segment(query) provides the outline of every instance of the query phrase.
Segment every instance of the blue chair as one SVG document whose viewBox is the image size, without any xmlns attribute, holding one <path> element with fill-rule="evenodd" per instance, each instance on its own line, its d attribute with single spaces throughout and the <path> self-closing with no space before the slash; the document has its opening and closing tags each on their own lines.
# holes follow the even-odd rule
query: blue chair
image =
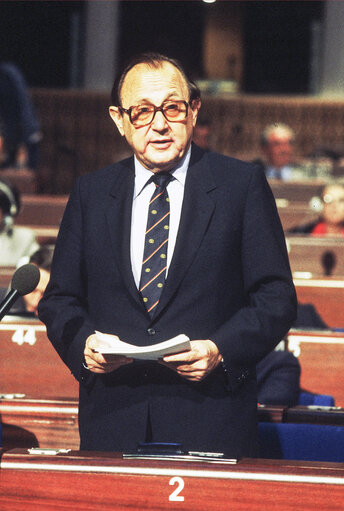
<svg viewBox="0 0 344 511">
<path fill-rule="evenodd" d="M 261 422 L 258 427 L 259 437 L 259 456 L 262 458 L 313 461 L 338 462 L 344 462 L 344 426 L 339 426 L 308 424 L 284 423 L 275 423 Z"/>
<path fill-rule="evenodd" d="M 313 405 L 320 406 L 335 406 L 335 401 L 333 397 L 329 395 L 321 394 L 316 394 L 306 391 L 301 391 L 299 396 L 298 405 L 305 406 L 309 406 Z"/>
</svg>

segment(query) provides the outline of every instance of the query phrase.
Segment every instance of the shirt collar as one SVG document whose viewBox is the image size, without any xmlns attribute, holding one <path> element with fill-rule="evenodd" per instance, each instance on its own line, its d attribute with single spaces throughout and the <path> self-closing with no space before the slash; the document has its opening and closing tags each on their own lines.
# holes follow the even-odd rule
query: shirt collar
<svg viewBox="0 0 344 511">
<path fill-rule="evenodd" d="M 141 193 L 147 182 L 152 176 L 152 172 L 144 167 L 138 159 L 134 155 L 135 171 L 135 182 L 134 199 Z M 173 176 L 183 187 L 185 184 L 186 175 L 191 155 L 191 145 L 187 152 L 182 159 L 178 164 L 171 172 L 173 173 Z"/>
</svg>

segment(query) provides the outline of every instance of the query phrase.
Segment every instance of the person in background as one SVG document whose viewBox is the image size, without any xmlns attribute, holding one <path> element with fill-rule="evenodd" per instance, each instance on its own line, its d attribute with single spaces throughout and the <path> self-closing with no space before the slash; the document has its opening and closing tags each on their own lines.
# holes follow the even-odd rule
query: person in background
<svg viewBox="0 0 344 511">
<path fill-rule="evenodd" d="M 258 404 L 295 406 L 298 402 L 300 391 L 300 382 L 301 368 L 298 359 L 290 351 L 274 350 L 256 365 L 258 392 Z"/>
<path fill-rule="evenodd" d="M 276 349 L 270 353 L 259 362 L 256 367 L 257 374 L 258 396 L 258 403 L 272 405 L 282 405 L 293 406 L 297 405 L 300 392 L 300 384 L 301 366 L 294 354 L 288 351 Z M 298 303 L 297 310 L 297 318 L 292 325 L 292 329 L 321 330 L 328 329 L 328 325 L 325 323 L 313 304 L 302 304 Z"/>
<path fill-rule="evenodd" d="M 43 245 L 28 258 L 28 262 L 36 265 L 40 271 L 40 280 L 35 290 L 28 294 L 23 296 L 20 296 L 11 308 L 8 314 L 19 315 L 28 315 L 37 317 L 38 313 L 37 310 L 38 304 L 42 297 L 49 281 L 52 261 L 54 250 L 54 246 L 50 245 Z M 8 292 L 8 289 L 0 288 L 0 300 L 4 299 Z"/>
<path fill-rule="evenodd" d="M 5 134 L 7 142 L 7 157 L 2 163 L 2 167 L 8 168 L 23 167 L 31 169 L 37 169 L 38 161 L 38 150 L 42 135 L 39 122 L 37 118 L 35 110 L 28 91 L 28 87 L 25 79 L 22 73 L 15 64 L 7 62 L 0 62 L 0 116 L 4 124 Z"/>
<path fill-rule="evenodd" d="M 294 227 L 288 230 L 288 233 L 301 234 L 309 234 L 313 236 L 344 237 L 344 185 L 340 183 L 336 183 L 334 184 L 329 184 L 324 187 L 321 194 L 321 205 L 322 209 L 320 218 L 318 220 L 299 226 Z"/>
<path fill-rule="evenodd" d="M 39 307 L 39 317 L 46 325 L 49 339 L 80 384 L 79 415 L 81 449 L 126 452 L 135 452 L 139 442 L 179 442 L 185 451 L 222 452 L 233 458 L 257 455 L 257 394 L 255 366 L 283 337 L 296 317 L 296 298 L 283 233 L 272 192 L 260 167 L 202 149 L 191 143 L 201 102 L 179 62 L 159 54 L 143 54 L 135 57 L 122 71 L 114 84 L 110 114 L 121 135 L 125 137 L 134 154 L 131 158 L 78 178 L 67 205 L 56 244 L 50 281 Z M 190 340 L 190 348 L 159 360 L 136 360 L 120 355 L 102 356 L 95 331 L 112 334 L 129 343 L 145 347 L 185 334 Z"/>
<path fill-rule="evenodd" d="M 289 181 L 293 179 L 294 169 L 293 161 L 295 136 L 293 130 L 287 125 L 280 123 L 276 123 L 267 126 L 262 133 L 260 142 L 263 155 L 265 160 L 263 165 L 267 178 L 279 179 L 283 181 Z"/>
<path fill-rule="evenodd" d="M 21 258 L 31 255 L 39 246 L 35 239 L 35 234 L 31 229 L 24 227 L 14 225 L 15 218 L 18 214 L 20 209 L 20 195 L 17 189 L 10 183 L 3 179 L 0 179 L 0 266 L 16 266 Z"/>
</svg>

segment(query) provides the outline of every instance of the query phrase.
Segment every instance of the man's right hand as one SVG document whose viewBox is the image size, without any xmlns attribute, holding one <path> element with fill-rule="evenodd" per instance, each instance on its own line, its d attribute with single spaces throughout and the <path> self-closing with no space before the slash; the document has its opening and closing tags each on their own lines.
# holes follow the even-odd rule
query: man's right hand
<svg viewBox="0 0 344 511">
<path fill-rule="evenodd" d="M 131 363 L 134 359 L 119 355 L 107 355 L 105 356 L 100 353 L 96 351 L 98 345 L 96 334 L 92 334 L 87 338 L 85 347 L 84 352 L 85 364 L 89 370 L 95 373 L 106 373 L 111 372 L 126 364 Z"/>
</svg>

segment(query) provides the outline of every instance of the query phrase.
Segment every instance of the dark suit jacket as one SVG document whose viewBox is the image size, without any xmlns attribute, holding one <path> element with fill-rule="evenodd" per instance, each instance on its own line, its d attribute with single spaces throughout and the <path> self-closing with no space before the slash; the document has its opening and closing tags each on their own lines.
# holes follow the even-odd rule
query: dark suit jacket
<svg viewBox="0 0 344 511">
<path fill-rule="evenodd" d="M 151 320 L 138 293 L 131 270 L 130 253 L 130 231 L 134 176 L 133 157 L 100 171 L 83 176 L 77 182 L 67 206 L 56 245 L 50 283 L 39 308 L 40 317 L 46 324 L 49 337 L 62 358 L 80 383 L 80 429 L 82 449 L 127 451 L 136 448 L 137 442 L 144 439 L 148 412 L 152 423 L 153 438 L 158 441 L 181 442 L 185 449 L 223 451 L 232 456 L 254 455 L 256 442 L 256 389 L 255 366 L 284 336 L 296 316 L 296 298 L 289 267 L 284 238 L 273 196 L 263 173 L 253 165 L 210 152 L 205 153 L 194 145 L 187 176 L 181 219 L 174 254 L 155 317 Z M 191 339 L 211 339 L 216 343 L 223 357 L 227 372 L 220 366 L 201 383 L 191 383 L 156 362 L 136 362 L 105 375 L 96 375 L 82 369 L 83 354 L 86 338 L 96 330 L 118 335 L 124 341 L 139 345 L 150 345 L 184 332 Z"/>
</svg>

